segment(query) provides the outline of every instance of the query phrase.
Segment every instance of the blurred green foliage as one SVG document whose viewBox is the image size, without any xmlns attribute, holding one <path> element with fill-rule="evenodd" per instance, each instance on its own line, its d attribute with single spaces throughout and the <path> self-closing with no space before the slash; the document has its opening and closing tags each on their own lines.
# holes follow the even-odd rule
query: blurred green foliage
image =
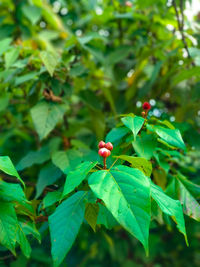
<svg viewBox="0 0 200 267">
<path fill-rule="evenodd" d="M 149 99 L 152 107 L 149 114 L 152 120 L 156 117 L 163 121 L 168 120 L 181 131 L 188 150 L 187 154 L 180 158 L 173 157 L 175 167 L 193 183 L 200 184 L 200 107 L 200 44 L 199 25 L 200 19 L 198 6 L 194 18 L 188 18 L 185 12 L 192 1 L 178 0 L 171 1 L 161 0 L 135 0 L 131 1 L 117 0 L 81 0 L 77 1 L 65 0 L 54 1 L 36 0 L 0 0 L 0 153 L 11 158 L 25 183 L 30 184 L 26 188 L 26 198 L 30 200 L 36 209 L 40 211 L 40 202 L 48 191 L 52 191 L 63 185 L 65 175 L 79 163 L 81 158 L 98 158 L 96 151 L 97 142 L 105 137 L 108 132 L 119 124 L 119 114 L 132 113 L 140 115 L 142 102 Z M 197 221 L 186 219 L 186 227 L 190 246 L 187 248 L 181 235 L 174 232 L 174 225 L 160 226 L 153 219 L 150 232 L 150 255 L 147 259 L 143 250 L 138 241 L 117 227 L 109 233 L 104 227 L 95 235 L 85 223 L 63 266 L 198 266 L 200 261 L 200 227 Z M 42 245 L 30 238 L 33 251 L 29 259 L 25 258 L 17 247 L 18 258 L 13 257 L 5 248 L 0 247 L 0 266 L 51 266 L 50 242 L 47 222 L 41 224 L 38 218 L 38 228 L 42 236 Z M 154 172 L 153 177 L 165 176 Z M 137 151 L 137 142 L 133 148 Z"/>
</svg>

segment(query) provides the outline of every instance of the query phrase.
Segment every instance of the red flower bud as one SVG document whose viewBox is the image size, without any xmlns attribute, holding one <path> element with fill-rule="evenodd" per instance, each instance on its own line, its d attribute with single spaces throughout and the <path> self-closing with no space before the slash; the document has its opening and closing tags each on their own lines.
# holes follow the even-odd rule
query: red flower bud
<svg viewBox="0 0 200 267">
<path fill-rule="evenodd" d="M 142 108 L 146 111 L 149 111 L 151 108 L 151 106 L 149 102 L 144 102 L 142 107 L 144 107 Z"/>
<path fill-rule="evenodd" d="M 101 157 L 106 158 L 110 156 L 111 152 L 106 148 L 103 148 L 99 149 L 98 153 Z"/>
<path fill-rule="evenodd" d="M 100 141 L 98 145 L 99 148 L 104 148 L 105 146 L 105 142 L 104 141 Z"/>
<path fill-rule="evenodd" d="M 105 144 L 105 148 L 106 148 L 111 151 L 113 150 L 113 146 L 111 142 L 109 142 Z"/>
</svg>

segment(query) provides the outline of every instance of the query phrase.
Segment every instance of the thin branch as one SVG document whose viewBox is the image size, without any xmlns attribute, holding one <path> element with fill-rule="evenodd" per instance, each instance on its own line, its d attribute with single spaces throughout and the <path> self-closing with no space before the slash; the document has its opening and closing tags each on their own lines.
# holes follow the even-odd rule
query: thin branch
<svg viewBox="0 0 200 267">
<path fill-rule="evenodd" d="M 190 58 L 191 60 L 191 58 L 188 47 L 185 37 L 184 32 L 184 19 L 183 6 L 183 2 L 184 1 L 180 0 L 180 6 L 181 14 L 181 18 L 179 15 L 178 8 L 176 2 L 176 0 L 173 0 L 172 2 L 175 12 L 177 20 L 178 28 L 178 29 L 180 32 L 182 41 L 185 49 L 187 53 L 188 58 Z M 195 66 L 195 64 L 192 60 L 191 64 L 194 66 Z"/>
<path fill-rule="evenodd" d="M 110 167 L 109 170 L 110 172 L 110 170 L 115 164 L 118 160 L 120 158 L 117 158 Z"/>
<path fill-rule="evenodd" d="M 119 36 L 118 36 L 120 44 L 124 43 L 123 42 L 123 31 L 122 24 L 122 20 L 119 18 L 117 21 L 118 28 Z"/>
<path fill-rule="evenodd" d="M 1 174 L 1 178 L 5 181 L 9 183 L 21 184 L 21 181 L 17 180 L 16 178 L 10 177 L 4 174 Z M 50 187 L 48 187 L 48 186 L 44 188 L 43 192 L 52 192 L 56 190 L 57 189 L 54 189 Z M 36 187 L 36 183 L 32 182 L 25 182 L 26 187 L 27 186 L 34 187 L 34 188 Z M 56 187 L 58 186 L 56 185 L 52 185 Z"/>
<path fill-rule="evenodd" d="M 180 6 L 181 18 L 182 30 L 184 30 L 184 9 L 183 0 L 180 0 Z"/>
<path fill-rule="evenodd" d="M 0 261 L 4 261 L 11 258 L 15 258 L 16 257 L 12 254 L 8 254 L 10 255 L 6 255 L 2 257 L 0 257 Z"/>
</svg>

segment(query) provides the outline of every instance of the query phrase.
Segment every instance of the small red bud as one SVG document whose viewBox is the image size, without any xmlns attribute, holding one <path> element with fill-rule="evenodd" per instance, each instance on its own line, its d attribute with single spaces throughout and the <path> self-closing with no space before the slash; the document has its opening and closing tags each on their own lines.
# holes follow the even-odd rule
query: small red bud
<svg viewBox="0 0 200 267">
<path fill-rule="evenodd" d="M 105 146 L 105 142 L 104 141 L 100 141 L 98 145 L 99 148 L 104 148 Z"/>
<path fill-rule="evenodd" d="M 111 151 L 113 150 L 113 146 L 111 142 L 109 142 L 105 144 L 105 148 L 106 148 Z"/>
<path fill-rule="evenodd" d="M 141 113 L 142 117 L 145 117 L 146 114 L 145 111 L 142 111 Z"/>
<path fill-rule="evenodd" d="M 142 108 L 146 111 L 149 111 L 151 108 L 151 106 L 149 102 L 144 102 L 142 107 L 144 107 Z"/>
<path fill-rule="evenodd" d="M 106 158 L 110 156 L 111 152 L 106 148 L 101 148 L 100 150 L 99 148 L 98 154 L 102 157 Z"/>
</svg>

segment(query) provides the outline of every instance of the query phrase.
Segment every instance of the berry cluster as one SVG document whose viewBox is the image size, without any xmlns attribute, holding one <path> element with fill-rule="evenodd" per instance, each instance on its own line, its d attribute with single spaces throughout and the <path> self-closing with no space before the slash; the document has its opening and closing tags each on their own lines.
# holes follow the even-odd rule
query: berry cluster
<svg viewBox="0 0 200 267">
<path fill-rule="evenodd" d="M 109 157 L 113 148 L 113 146 L 111 142 L 105 143 L 104 141 L 100 141 L 98 145 L 99 149 L 98 153 L 101 157 L 105 158 Z"/>
</svg>

